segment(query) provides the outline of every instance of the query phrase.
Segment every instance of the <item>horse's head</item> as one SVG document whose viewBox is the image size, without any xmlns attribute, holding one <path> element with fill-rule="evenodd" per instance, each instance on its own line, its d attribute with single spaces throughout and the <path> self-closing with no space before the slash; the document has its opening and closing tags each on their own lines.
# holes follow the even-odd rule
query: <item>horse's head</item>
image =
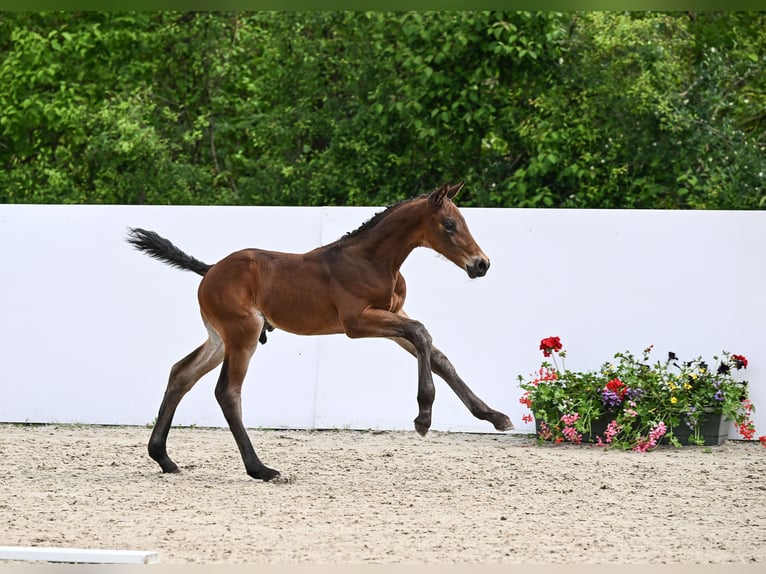
<svg viewBox="0 0 766 574">
<path fill-rule="evenodd" d="M 452 200 L 455 196 L 464 186 L 464 181 L 454 186 L 446 184 L 431 193 L 427 199 L 430 211 L 430 223 L 425 231 L 425 245 L 433 249 L 466 271 L 471 278 L 484 276 L 488 270 L 490 265 L 489 259 L 474 240 L 462 215 Z"/>
</svg>

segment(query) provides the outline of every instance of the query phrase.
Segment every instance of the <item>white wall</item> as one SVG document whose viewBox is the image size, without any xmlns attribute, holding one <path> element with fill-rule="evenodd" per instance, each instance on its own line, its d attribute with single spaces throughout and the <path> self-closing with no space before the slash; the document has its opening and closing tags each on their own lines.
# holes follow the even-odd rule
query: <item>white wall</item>
<svg viewBox="0 0 766 574">
<path fill-rule="evenodd" d="M 766 259 L 760 256 L 766 237 L 766 212 L 464 209 L 474 236 L 493 261 L 487 277 L 470 281 L 464 272 L 429 250 L 416 250 L 402 268 L 408 283 L 408 314 L 422 321 L 474 391 L 492 406 L 509 414 L 520 432 L 532 432 L 532 424 L 523 424 L 516 377 L 536 369 L 542 358 L 537 348 L 541 337 L 559 335 L 568 351 L 567 367 L 593 370 L 619 350 L 640 351 L 651 343 L 659 360 L 671 349 L 681 357 L 710 356 L 724 350 L 747 355 L 757 434 L 766 434 L 766 349 L 762 343 L 762 327 L 766 321 Z M 155 418 L 170 366 L 205 339 L 195 300 L 199 276 L 172 269 L 132 249 L 124 240 L 128 225 L 153 229 L 209 264 L 238 248 L 253 246 L 286 251 L 304 251 L 331 241 L 361 224 L 378 208 L 348 208 L 49 206 L 0 205 L 0 260 L 3 266 L 0 287 L 0 421 L 148 424 Z M 299 337 L 275 330 L 254 357 L 245 387 L 243 410 L 246 424 L 253 427 L 410 429 L 417 413 L 415 360 L 388 340 L 350 340 L 342 336 Z M 218 372 L 205 376 L 180 404 L 175 423 L 226 426 L 212 393 Z M 490 432 L 492 426 L 473 418 L 438 378 L 433 429 Z"/>
</svg>

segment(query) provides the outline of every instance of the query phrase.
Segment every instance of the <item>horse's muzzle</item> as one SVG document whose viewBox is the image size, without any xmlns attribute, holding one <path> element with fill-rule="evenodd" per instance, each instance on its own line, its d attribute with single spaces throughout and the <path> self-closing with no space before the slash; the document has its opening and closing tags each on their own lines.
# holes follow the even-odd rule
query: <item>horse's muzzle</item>
<svg viewBox="0 0 766 574">
<path fill-rule="evenodd" d="M 476 258 L 472 264 L 466 266 L 466 270 L 470 278 L 483 277 L 487 272 L 490 266 L 489 260 L 484 258 Z"/>
</svg>

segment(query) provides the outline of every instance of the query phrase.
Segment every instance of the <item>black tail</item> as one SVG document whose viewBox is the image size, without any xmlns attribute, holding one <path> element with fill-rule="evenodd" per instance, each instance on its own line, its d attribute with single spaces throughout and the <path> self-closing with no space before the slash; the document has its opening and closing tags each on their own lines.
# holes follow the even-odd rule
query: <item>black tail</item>
<svg viewBox="0 0 766 574">
<path fill-rule="evenodd" d="M 212 266 L 202 262 L 191 256 L 185 253 L 175 246 L 168 240 L 158 235 L 157 233 L 139 228 L 129 228 L 127 241 L 132 244 L 135 248 L 146 253 L 154 258 L 177 268 L 195 272 L 203 277 Z"/>
</svg>

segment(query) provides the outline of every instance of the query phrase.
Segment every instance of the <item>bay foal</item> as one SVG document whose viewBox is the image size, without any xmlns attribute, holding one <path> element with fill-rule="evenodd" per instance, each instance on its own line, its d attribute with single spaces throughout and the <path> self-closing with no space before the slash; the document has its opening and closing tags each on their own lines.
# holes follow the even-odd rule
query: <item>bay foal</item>
<svg viewBox="0 0 766 574">
<path fill-rule="evenodd" d="M 407 289 L 399 268 L 415 247 L 430 247 L 460 267 L 472 278 L 486 275 L 491 262 L 477 244 L 452 199 L 464 185 L 445 185 L 431 193 L 394 204 L 351 233 L 334 242 L 300 255 L 247 248 L 233 253 L 212 266 L 191 257 L 155 233 L 138 228 L 130 229 L 128 241 L 140 250 L 165 263 L 203 276 L 197 293 L 208 340 L 173 366 L 148 447 L 149 454 L 165 472 L 178 472 L 178 466 L 167 456 L 166 443 L 174 414 L 181 399 L 203 375 L 223 363 L 214 393 L 242 456 L 246 471 L 253 478 L 269 481 L 280 476 L 280 472 L 264 465 L 256 454 L 242 421 L 241 390 L 248 366 L 259 340 L 265 343 L 266 331 L 275 328 L 302 335 L 345 333 L 349 338 L 372 337 L 391 338 L 418 359 L 418 415 L 414 420 L 415 430 L 424 436 L 430 427 L 432 406 L 435 394 L 432 371 L 444 379 L 475 417 L 491 422 L 498 431 L 514 428 L 508 416 L 490 408 L 469 389 L 444 354 L 432 346 L 431 337 L 422 323 L 408 317 L 403 308 Z"/>
</svg>

